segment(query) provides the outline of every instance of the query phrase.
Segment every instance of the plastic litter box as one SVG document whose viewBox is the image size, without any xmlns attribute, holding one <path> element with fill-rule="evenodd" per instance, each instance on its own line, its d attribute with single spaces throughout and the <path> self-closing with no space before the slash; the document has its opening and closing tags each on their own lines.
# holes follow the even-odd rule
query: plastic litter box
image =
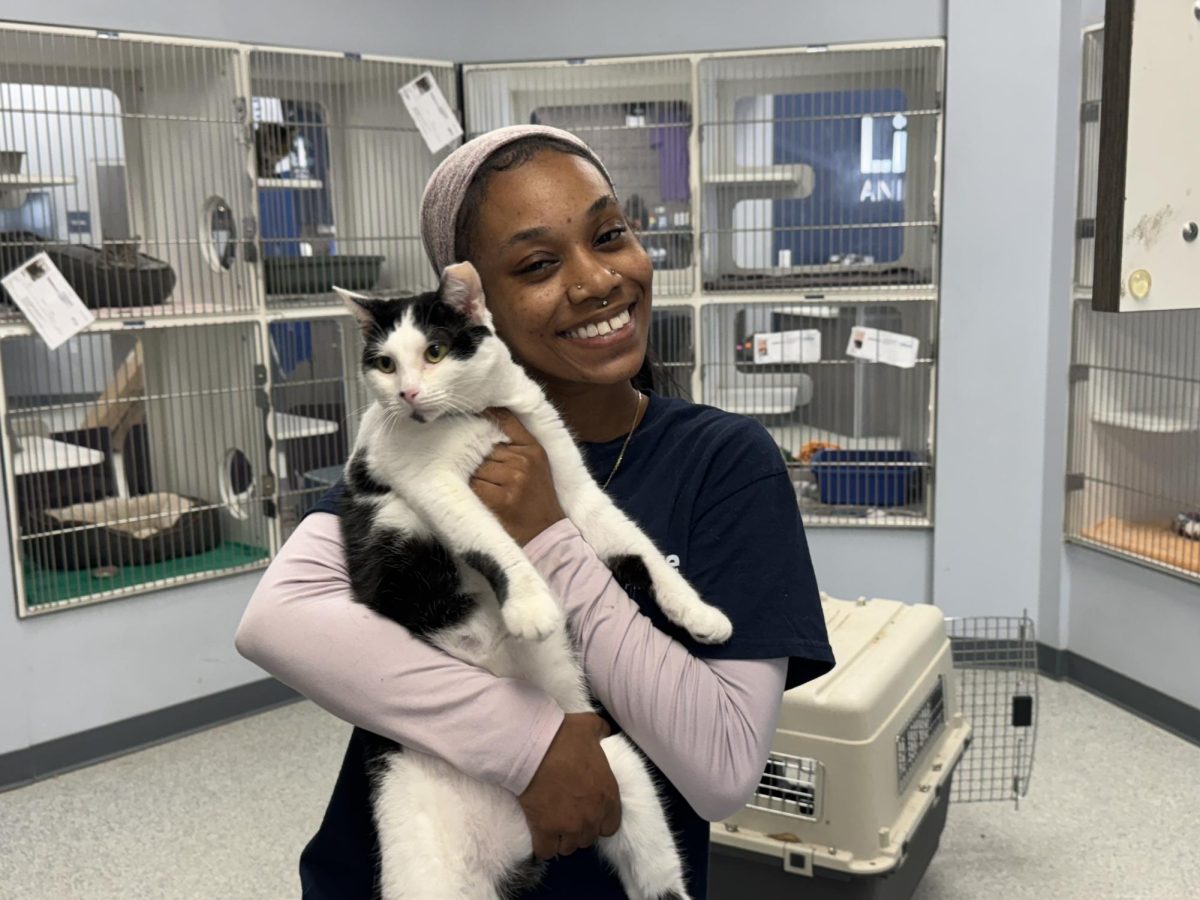
<svg viewBox="0 0 1200 900">
<path fill-rule="evenodd" d="M 909 503 L 922 471 L 912 451 L 854 450 L 826 450 L 818 451 L 812 458 L 811 468 L 819 487 L 821 502 L 830 505 L 845 505 L 879 507 L 901 506 Z"/>
<path fill-rule="evenodd" d="M 331 292 L 335 285 L 350 290 L 369 290 L 378 283 L 384 257 L 376 255 L 330 255 L 309 257 L 289 256 L 264 257 L 263 262 L 266 293 L 270 295 L 299 295 Z"/>
</svg>

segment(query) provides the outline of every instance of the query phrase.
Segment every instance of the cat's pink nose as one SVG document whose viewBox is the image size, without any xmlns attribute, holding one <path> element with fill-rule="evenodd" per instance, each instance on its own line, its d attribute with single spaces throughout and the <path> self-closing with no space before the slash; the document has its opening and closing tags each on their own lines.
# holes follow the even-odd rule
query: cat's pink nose
<svg viewBox="0 0 1200 900">
<path fill-rule="evenodd" d="M 407 389 L 399 391 L 401 395 L 408 403 L 413 403 L 420 392 L 419 389 Z"/>
</svg>

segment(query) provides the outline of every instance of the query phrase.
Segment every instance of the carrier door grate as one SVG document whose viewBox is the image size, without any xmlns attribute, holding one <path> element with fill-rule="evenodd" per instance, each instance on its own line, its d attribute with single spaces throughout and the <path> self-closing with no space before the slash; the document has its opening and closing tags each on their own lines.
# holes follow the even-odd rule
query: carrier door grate
<svg viewBox="0 0 1200 900">
<path fill-rule="evenodd" d="M 815 760 L 773 752 L 769 756 L 763 776 L 755 793 L 747 806 L 752 809 L 781 814 L 807 820 L 817 820 L 820 815 L 820 802 L 823 777 L 823 766 Z"/>
</svg>

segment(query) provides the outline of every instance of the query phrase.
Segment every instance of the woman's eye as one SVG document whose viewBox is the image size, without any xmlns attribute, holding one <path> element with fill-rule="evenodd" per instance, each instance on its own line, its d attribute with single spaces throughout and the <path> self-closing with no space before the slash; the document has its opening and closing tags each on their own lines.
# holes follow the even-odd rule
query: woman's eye
<svg viewBox="0 0 1200 900">
<path fill-rule="evenodd" d="M 396 368 L 395 362 L 392 358 L 385 356 L 380 356 L 375 358 L 374 363 L 375 367 L 381 372 L 385 374 L 391 374 L 395 372 Z"/>
<path fill-rule="evenodd" d="M 600 243 L 608 243 L 619 239 L 627 233 L 627 228 L 622 225 L 609 230 L 600 235 L 596 242 Z"/>
<path fill-rule="evenodd" d="M 448 345 L 442 342 L 436 342 L 429 345 L 425 352 L 425 359 L 430 363 L 437 363 L 444 359 L 448 353 Z"/>
<path fill-rule="evenodd" d="M 518 274 L 540 274 L 547 268 L 553 264 L 553 260 L 537 260 L 519 269 Z"/>
</svg>

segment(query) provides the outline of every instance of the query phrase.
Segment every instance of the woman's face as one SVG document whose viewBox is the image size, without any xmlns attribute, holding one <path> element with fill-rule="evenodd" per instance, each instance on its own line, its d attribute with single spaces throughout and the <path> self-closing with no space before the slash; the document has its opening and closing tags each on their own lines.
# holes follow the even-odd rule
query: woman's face
<svg viewBox="0 0 1200 900">
<path fill-rule="evenodd" d="M 649 258 L 629 228 L 610 186 L 592 164 L 576 156 L 546 149 L 515 169 L 491 173 L 470 241 L 472 260 L 479 272 L 497 332 L 523 364 L 551 386 L 617 383 L 631 379 L 642 365 L 649 333 L 652 269 Z M 580 328 L 604 333 L 588 336 Z"/>
</svg>

